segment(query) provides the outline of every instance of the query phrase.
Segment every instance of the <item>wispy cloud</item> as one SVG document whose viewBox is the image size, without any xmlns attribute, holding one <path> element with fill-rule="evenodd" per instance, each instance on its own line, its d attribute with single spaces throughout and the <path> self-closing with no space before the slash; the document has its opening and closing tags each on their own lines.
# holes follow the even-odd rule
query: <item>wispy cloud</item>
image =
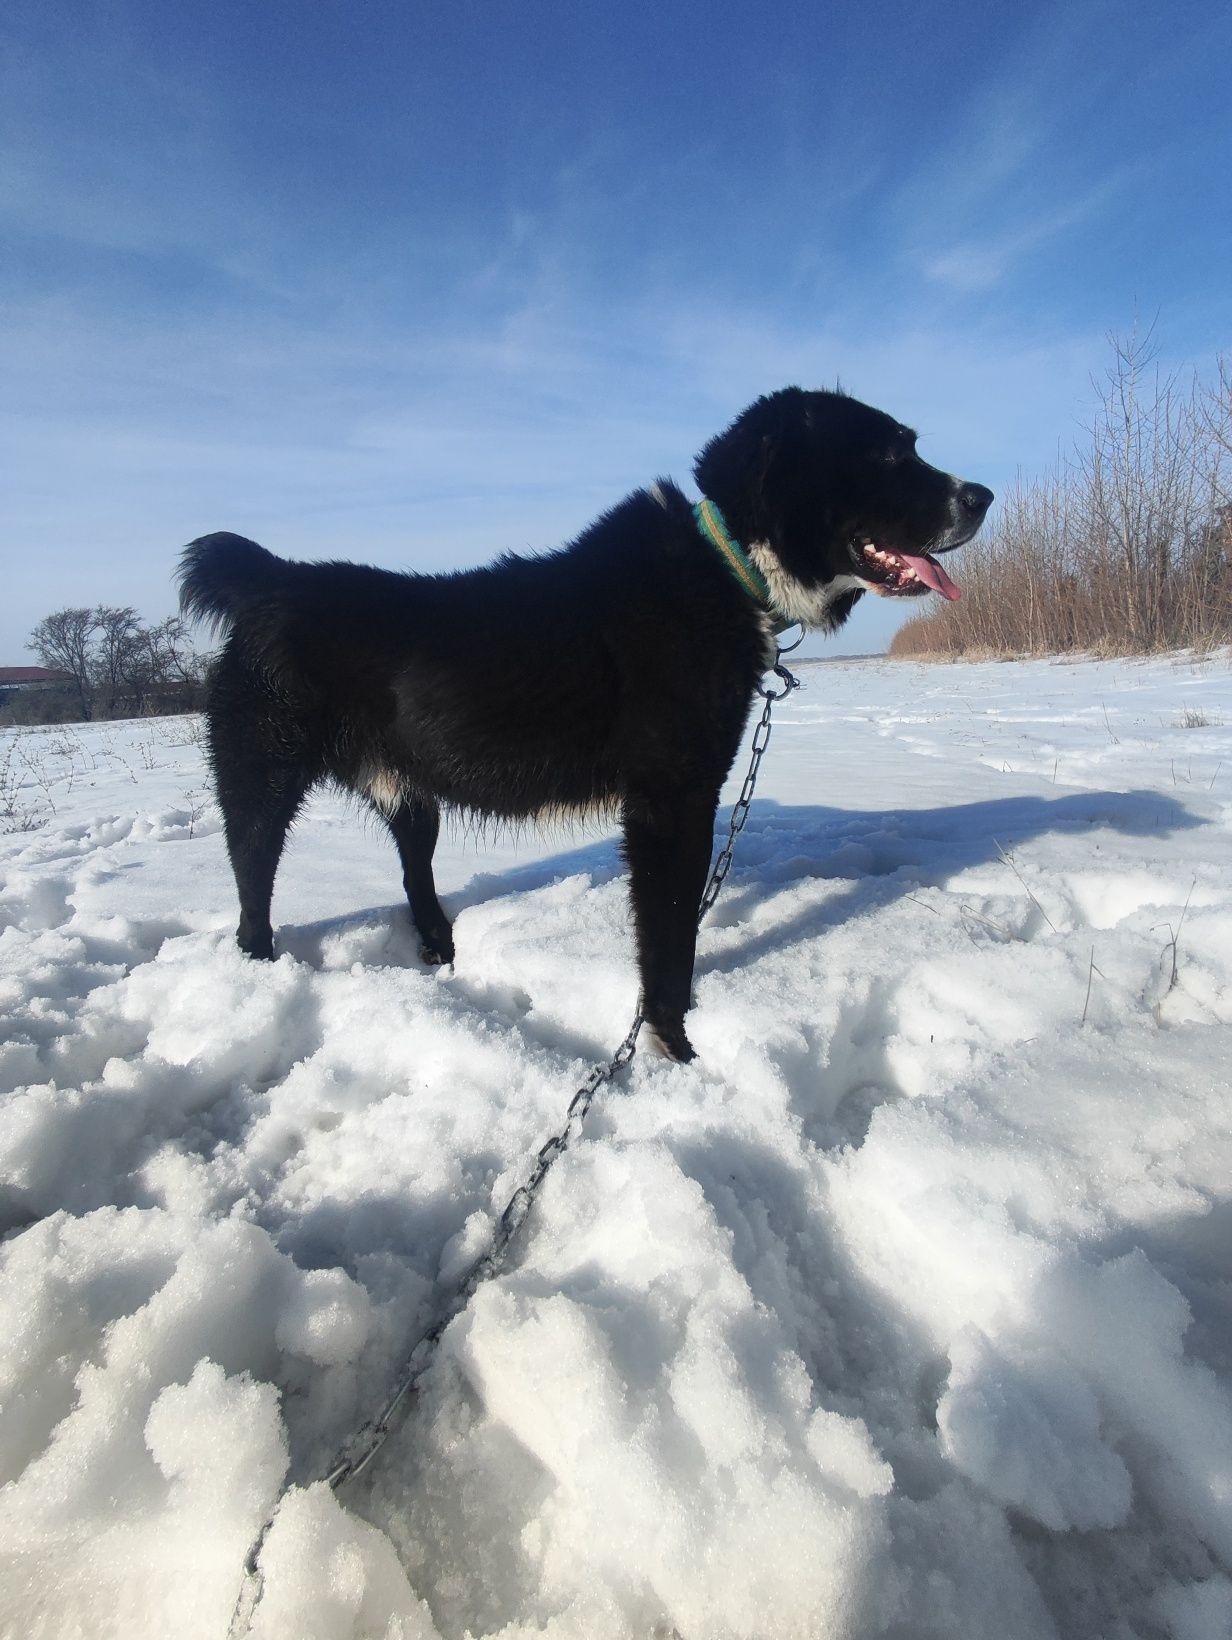
<svg viewBox="0 0 1232 1640">
<path fill-rule="evenodd" d="M 982 296 L 1028 270 L 1038 255 L 1064 237 L 1095 229 L 1112 202 L 1144 182 L 1148 160 L 1127 157 L 1133 145 L 1104 141 L 1101 131 L 1120 115 L 1108 84 L 1109 51 L 1099 49 L 1114 23 L 1115 0 L 1079 0 L 1078 5 L 1048 8 L 1024 19 L 1022 32 L 991 74 L 966 100 L 953 103 L 935 136 L 901 178 L 892 207 L 905 263 L 937 285 L 964 296 Z M 1125 87 L 1116 86 L 1118 102 Z"/>
<path fill-rule="evenodd" d="M 345 554 L 396 567 L 434 569 L 484 561 L 505 548 L 545 548 L 569 537 L 625 491 L 665 471 L 687 483 L 695 451 L 751 398 L 788 382 L 845 386 L 919 425 L 936 461 L 998 486 L 1015 466 L 1049 458 L 1038 431 L 1053 428 L 1093 357 L 1093 338 L 1060 336 L 1037 345 L 964 328 L 920 328 L 909 315 L 873 331 L 840 312 L 817 326 L 777 321 L 732 306 L 634 302 L 604 311 L 559 297 L 453 334 L 339 322 L 312 333 L 272 330 L 259 320 L 221 317 L 189 327 L 177 320 L 35 312 L 9 360 L 25 409 L 0 427 L 14 473 L 4 508 L 7 539 L 40 542 L 39 569 L 8 607 L 6 643 L 14 649 L 41 614 L 65 601 L 126 601 L 157 615 L 169 607 L 174 550 L 188 537 L 212 528 L 233 527 L 291 555 Z M 854 647 L 877 646 L 859 627 Z"/>
<path fill-rule="evenodd" d="M 963 293 L 985 292 L 999 285 L 1028 256 L 1070 231 L 1087 226 L 1111 205 L 1116 196 L 1130 187 L 1134 177 L 1126 170 L 1113 174 L 1079 200 L 1046 211 L 1018 223 L 994 237 L 961 241 L 947 249 L 924 259 L 923 268 L 929 278 Z"/>
<path fill-rule="evenodd" d="M 0 611 L 0 647 L 12 647 L 56 603 L 106 598 L 164 613 L 175 546 L 202 528 L 237 527 L 291 554 L 339 553 L 419 569 L 478 562 L 506 547 L 547 547 L 569 536 L 628 488 L 664 471 L 686 479 L 695 450 L 753 397 L 788 382 L 844 386 L 920 427 L 934 459 L 999 488 L 1015 469 L 1044 466 L 1065 438 L 1108 328 L 1126 321 L 1135 294 L 1164 305 L 1175 256 L 1143 283 L 1114 244 L 1121 198 L 1163 192 L 1141 121 L 1145 96 L 1174 139 L 1171 177 L 1185 179 L 1187 131 L 1176 94 L 1204 68 L 1196 46 L 1159 50 L 1168 22 L 1153 23 L 1150 76 L 1128 75 L 1122 0 L 1055 0 L 998 22 L 998 42 L 935 18 L 925 43 L 890 9 L 817 19 L 793 9 L 649 52 L 594 8 L 569 8 L 567 26 L 538 38 L 518 19 L 455 10 L 436 32 L 422 21 L 440 8 L 374 7 L 374 31 L 336 39 L 331 10 L 217 0 L 216 11 L 102 0 L 67 34 L 37 0 L 13 0 L 31 46 L 0 61 L 0 219 L 17 251 L 0 268 L 6 311 L 5 536 L 22 547 L 22 579 Z M 1205 198 L 1194 229 L 1210 253 L 1186 261 L 1216 294 L 1186 307 L 1196 349 L 1222 309 L 1218 223 Z M 390 70 L 389 38 L 407 49 Z"/>
</svg>

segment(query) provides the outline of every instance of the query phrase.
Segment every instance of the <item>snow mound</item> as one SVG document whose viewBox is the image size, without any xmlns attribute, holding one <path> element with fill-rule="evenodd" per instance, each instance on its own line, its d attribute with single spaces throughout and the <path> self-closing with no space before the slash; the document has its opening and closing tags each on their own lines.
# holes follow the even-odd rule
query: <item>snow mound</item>
<svg viewBox="0 0 1232 1640">
<path fill-rule="evenodd" d="M 701 932 L 689 1068 L 638 1057 L 548 1180 L 510 1267 L 449 1327 L 410 1413 L 366 1476 L 336 1497 L 319 1480 L 334 1452 L 383 1402 L 411 1343 L 471 1260 L 587 1070 L 624 1036 L 637 994 L 619 854 L 613 837 L 442 840 L 438 880 L 458 927 L 454 969 L 423 967 L 384 830 L 331 795 L 313 799 L 290 844 L 276 891 L 279 961 L 254 966 L 235 951 L 233 891 L 197 736 L 182 724 L 91 725 L 23 746 L 0 864 L 0 1635 L 221 1640 L 251 1546 L 267 1519 L 255 1640 L 748 1640 L 825 1634 L 833 1640 L 1217 1640 L 1232 1633 L 1232 850 L 1232 684 L 1225 661 L 926 667 L 897 663 L 803 665 L 806 690 L 779 706 L 757 801 L 722 898 Z"/>
</svg>

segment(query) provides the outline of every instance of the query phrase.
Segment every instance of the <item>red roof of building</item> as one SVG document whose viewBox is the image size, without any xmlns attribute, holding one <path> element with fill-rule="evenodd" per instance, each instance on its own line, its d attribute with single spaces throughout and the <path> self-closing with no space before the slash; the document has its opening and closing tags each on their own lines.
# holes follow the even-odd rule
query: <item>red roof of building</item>
<svg viewBox="0 0 1232 1640">
<path fill-rule="evenodd" d="M 0 688 L 6 685 L 35 682 L 72 682 L 72 673 L 33 666 L 17 666 L 15 667 L 0 667 Z"/>
</svg>

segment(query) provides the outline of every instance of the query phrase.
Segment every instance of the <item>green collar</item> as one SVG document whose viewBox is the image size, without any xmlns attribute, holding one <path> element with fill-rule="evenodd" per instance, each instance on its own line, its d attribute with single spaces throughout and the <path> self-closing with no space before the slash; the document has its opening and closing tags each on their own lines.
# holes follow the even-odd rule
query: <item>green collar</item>
<svg viewBox="0 0 1232 1640">
<path fill-rule="evenodd" d="M 721 512 L 716 504 L 705 498 L 692 508 L 700 532 L 715 548 L 731 573 L 744 590 L 773 619 L 776 636 L 796 623 L 785 618 L 774 606 L 767 580 L 745 550 L 731 535 Z"/>
</svg>

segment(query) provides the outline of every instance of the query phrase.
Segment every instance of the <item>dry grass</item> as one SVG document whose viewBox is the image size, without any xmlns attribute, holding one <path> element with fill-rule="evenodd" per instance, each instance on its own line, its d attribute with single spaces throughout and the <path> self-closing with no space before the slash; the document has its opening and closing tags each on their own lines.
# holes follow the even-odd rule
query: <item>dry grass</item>
<svg viewBox="0 0 1232 1640">
<path fill-rule="evenodd" d="M 1197 708 L 1187 707 L 1176 722 L 1176 727 L 1187 730 L 1223 726 L 1220 719 L 1210 717 Z"/>
<path fill-rule="evenodd" d="M 1165 375 L 1152 365 L 1150 337 L 1112 341 L 1114 353 L 1087 442 L 1047 476 L 1015 484 L 986 531 L 961 552 L 962 600 L 906 622 L 891 644 L 891 655 L 916 659 L 1065 653 L 1138 654 L 1178 648 L 1203 650 L 1232 641 L 1232 361 L 1220 359 L 1214 383 Z"/>
</svg>

